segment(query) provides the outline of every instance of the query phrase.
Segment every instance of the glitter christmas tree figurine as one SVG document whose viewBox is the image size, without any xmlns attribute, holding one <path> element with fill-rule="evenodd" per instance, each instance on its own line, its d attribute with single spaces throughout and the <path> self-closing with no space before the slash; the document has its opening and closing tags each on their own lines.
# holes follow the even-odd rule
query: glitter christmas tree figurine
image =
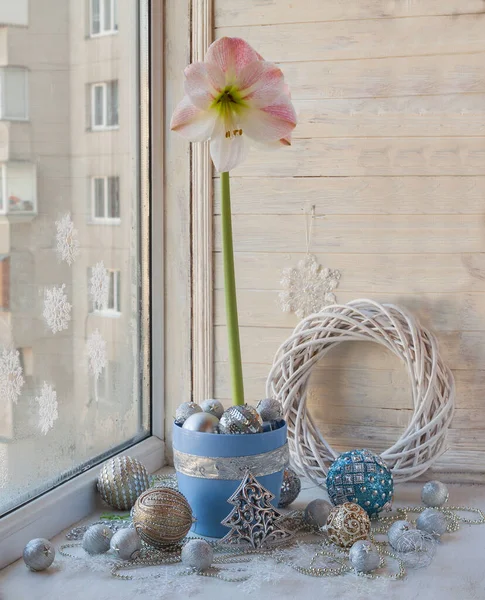
<svg viewBox="0 0 485 600">
<path fill-rule="evenodd" d="M 275 496 L 261 485 L 248 470 L 241 483 L 233 494 L 227 501 L 235 507 L 221 523 L 232 530 L 220 541 L 230 544 L 247 544 L 254 548 L 273 545 L 284 542 L 291 538 L 292 534 L 279 524 L 282 514 L 271 505 L 271 501 Z"/>
</svg>

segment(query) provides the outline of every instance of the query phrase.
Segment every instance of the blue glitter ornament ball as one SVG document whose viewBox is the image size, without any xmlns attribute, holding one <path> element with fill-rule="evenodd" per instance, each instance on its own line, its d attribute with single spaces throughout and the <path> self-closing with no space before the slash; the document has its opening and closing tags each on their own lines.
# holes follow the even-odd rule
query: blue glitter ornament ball
<svg viewBox="0 0 485 600">
<path fill-rule="evenodd" d="M 342 453 L 334 462 L 328 471 L 326 483 L 329 496 L 334 505 L 339 505 L 349 501 L 358 504 L 371 516 L 376 514 L 382 510 L 390 510 L 393 494 L 393 477 L 389 469 L 378 455 L 368 449 L 360 449 Z"/>
</svg>

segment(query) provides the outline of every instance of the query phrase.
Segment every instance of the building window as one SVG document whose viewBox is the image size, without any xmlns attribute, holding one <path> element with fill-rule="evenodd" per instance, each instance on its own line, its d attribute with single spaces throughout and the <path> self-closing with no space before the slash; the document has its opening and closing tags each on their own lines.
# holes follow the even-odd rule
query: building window
<svg viewBox="0 0 485 600">
<path fill-rule="evenodd" d="M 28 120 L 28 69 L 20 68 L 5 67 L 0 69 L 0 118 L 6 120 Z"/>
<path fill-rule="evenodd" d="M 119 313 L 121 312 L 120 297 L 120 270 L 108 270 L 109 284 L 108 301 L 107 310 L 111 312 Z"/>
<path fill-rule="evenodd" d="M 36 193 L 36 168 L 34 164 L 27 162 L 14 161 L 0 164 L 0 214 L 22 217 L 35 215 L 37 211 Z"/>
<path fill-rule="evenodd" d="M 119 222 L 120 218 L 119 185 L 119 177 L 103 177 L 93 177 L 91 185 L 92 210 L 91 213 L 93 221 L 98 222 Z"/>
<path fill-rule="evenodd" d="M 118 81 L 96 83 L 91 85 L 91 129 L 96 130 L 108 129 L 118 127 Z"/>
<path fill-rule="evenodd" d="M 94 313 L 109 314 L 121 314 L 121 283 L 120 270 L 116 269 L 106 269 L 107 283 L 107 293 L 105 297 L 103 292 L 100 292 L 99 297 L 103 305 L 97 304 L 96 307 L 93 300 L 92 287 L 92 282 L 93 268 L 88 268 L 88 279 L 89 311 Z"/>
<path fill-rule="evenodd" d="M 90 0 L 90 35 L 93 37 L 103 35 L 108 35 L 116 33 L 118 29 L 117 0 Z"/>
</svg>

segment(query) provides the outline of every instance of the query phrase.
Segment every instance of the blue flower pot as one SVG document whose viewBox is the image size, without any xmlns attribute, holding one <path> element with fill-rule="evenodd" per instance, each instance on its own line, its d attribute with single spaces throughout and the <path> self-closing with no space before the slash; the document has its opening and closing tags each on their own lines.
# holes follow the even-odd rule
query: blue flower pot
<svg viewBox="0 0 485 600">
<path fill-rule="evenodd" d="M 283 420 L 278 429 L 258 434 L 234 435 L 224 435 L 190 431 L 174 423 L 173 434 L 174 462 L 180 492 L 186 497 L 193 511 L 195 520 L 192 530 L 199 535 L 221 538 L 231 530 L 227 527 L 220 522 L 228 515 L 232 507 L 227 501 L 239 485 L 248 469 L 266 489 L 274 495 L 273 505 L 277 507 L 279 501 L 284 469 L 288 462 L 287 427 Z"/>
</svg>

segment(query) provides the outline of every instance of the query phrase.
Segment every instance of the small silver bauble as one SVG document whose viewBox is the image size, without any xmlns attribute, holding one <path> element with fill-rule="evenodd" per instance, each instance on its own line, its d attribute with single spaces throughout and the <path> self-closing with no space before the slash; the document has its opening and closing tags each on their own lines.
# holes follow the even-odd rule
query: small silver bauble
<svg viewBox="0 0 485 600">
<path fill-rule="evenodd" d="M 47 539 L 41 538 L 30 540 L 25 547 L 23 553 L 23 559 L 28 568 L 33 571 L 42 571 L 48 568 L 54 560 L 55 556 L 55 551 L 53 546 Z"/>
<path fill-rule="evenodd" d="M 319 528 L 326 524 L 330 513 L 334 507 L 328 501 L 321 499 L 315 499 L 308 504 L 304 512 L 304 521 L 312 527 Z"/>
<path fill-rule="evenodd" d="M 445 504 L 448 500 L 449 494 L 447 486 L 439 481 L 434 480 L 429 482 L 424 485 L 422 489 L 421 496 L 422 501 L 426 506 L 433 507 L 439 507 Z"/>
<path fill-rule="evenodd" d="M 214 415 L 203 412 L 193 414 L 185 420 L 182 426 L 185 430 L 186 429 L 193 431 L 211 433 L 217 433 L 219 421 Z"/>
<path fill-rule="evenodd" d="M 204 401 L 200 405 L 203 412 L 211 414 L 220 419 L 224 412 L 224 408 L 221 402 L 217 400 L 213 399 L 208 399 Z"/>
<path fill-rule="evenodd" d="M 403 551 L 402 541 L 408 531 L 414 529 L 411 523 L 407 521 L 403 520 L 398 520 L 391 525 L 388 531 L 388 537 L 389 543 L 394 550 L 399 551 Z"/>
<path fill-rule="evenodd" d="M 124 455 L 112 458 L 101 469 L 98 477 L 97 486 L 101 496 L 107 504 L 118 510 L 130 510 L 134 504 L 138 496 L 149 487 L 148 473 L 144 465 L 136 459 Z"/>
<path fill-rule="evenodd" d="M 224 412 L 220 420 L 219 428 L 221 433 L 226 434 L 249 434 L 262 432 L 262 420 L 256 409 L 246 404 L 232 406 Z"/>
<path fill-rule="evenodd" d="M 419 516 L 416 522 L 416 527 L 420 530 L 430 534 L 436 537 L 439 537 L 445 533 L 447 529 L 447 521 L 445 515 L 441 512 L 432 508 L 426 508 Z"/>
<path fill-rule="evenodd" d="M 181 557 L 183 565 L 190 568 L 193 568 L 199 571 L 207 569 L 211 566 L 213 558 L 213 549 L 207 541 L 200 539 L 194 539 L 187 542 L 182 549 Z"/>
<path fill-rule="evenodd" d="M 260 401 L 257 405 L 256 410 L 260 415 L 263 421 L 270 421 L 280 419 L 282 418 L 282 407 L 280 402 L 273 398 L 267 398 Z"/>
<path fill-rule="evenodd" d="M 82 546 L 84 550 L 90 554 L 99 554 L 107 552 L 110 547 L 110 543 L 113 533 L 106 525 L 100 524 L 96 524 L 88 528 L 84 534 L 82 541 Z"/>
<path fill-rule="evenodd" d="M 194 414 L 198 413 L 202 411 L 201 407 L 197 404 L 193 402 L 184 402 L 177 407 L 175 417 L 175 421 L 178 425 L 182 425 L 188 417 Z"/>
<path fill-rule="evenodd" d="M 374 545 L 369 540 L 359 540 L 352 545 L 349 554 L 349 560 L 357 572 L 362 573 L 368 573 L 378 568 L 381 561 L 379 553 Z"/>
<path fill-rule="evenodd" d="M 292 503 L 300 493 L 301 487 L 301 481 L 297 474 L 289 467 L 284 470 L 283 477 L 283 481 L 281 486 L 280 499 L 277 507 L 285 508 Z"/>
<path fill-rule="evenodd" d="M 110 547 L 117 557 L 123 560 L 132 560 L 138 557 L 142 548 L 141 539 L 134 527 L 130 527 L 120 529 L 116 532 L 114 534 L 110 542 Z"/>
</svg>

